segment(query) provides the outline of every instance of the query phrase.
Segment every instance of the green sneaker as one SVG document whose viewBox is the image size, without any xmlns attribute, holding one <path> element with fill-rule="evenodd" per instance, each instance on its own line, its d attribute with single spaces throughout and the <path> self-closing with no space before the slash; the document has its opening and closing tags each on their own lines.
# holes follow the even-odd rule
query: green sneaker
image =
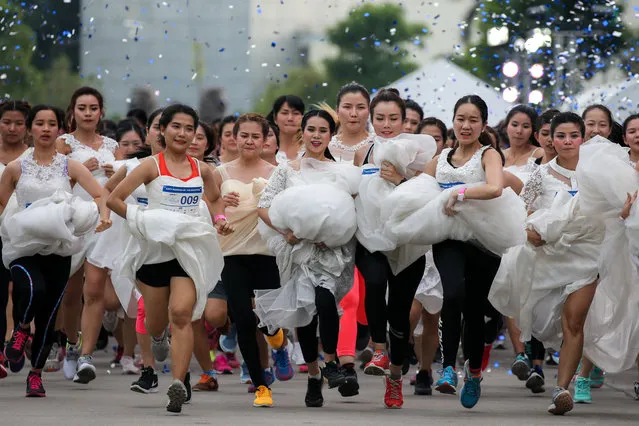
<svg viewBox="0 0 639 426">
<path fill-rule="evenodd" d="M 605 374 L 603 370 L 596 366 L 594 366 L 594 367 L 590 374 L 590 384 L 591 388 L 601 388 L 604 384 Z"/>
<path fill-rule="evenodd" d="M 574 402 L 577 403 L 581 403 L 588 404 L 592 403 L 591 392 L 590 387 L 591 387 L 590 383 L 590 379 L 579 376 L 575 381 L 575 385 Z"/>
</svg>

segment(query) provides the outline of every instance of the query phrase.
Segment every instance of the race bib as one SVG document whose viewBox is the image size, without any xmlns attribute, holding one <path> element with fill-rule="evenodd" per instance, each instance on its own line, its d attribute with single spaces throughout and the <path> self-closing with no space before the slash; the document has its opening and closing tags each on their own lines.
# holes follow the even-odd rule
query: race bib
<svg viewBox="0 0 639 426">
<path fill-rule="evenodd" d="M 162 207 L 167 210 L 195 216 L 199 215 L 199 203 L 201 199 L 202 187 L 180 187 L 168 185 L 164 185 L 162 189 L 163 195 Z"/>
</svg>

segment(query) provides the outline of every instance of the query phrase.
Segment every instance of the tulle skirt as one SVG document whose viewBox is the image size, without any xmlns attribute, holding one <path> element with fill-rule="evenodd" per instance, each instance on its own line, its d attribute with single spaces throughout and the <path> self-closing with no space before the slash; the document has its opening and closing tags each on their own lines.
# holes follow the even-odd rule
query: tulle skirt
<svg viewBox="0 0 639 426">
<path fill-rule="evenodd" d="M 426 254 L 426 266 L 423 277 L 416 291 L 415 298 L 429 314 L 436 314 L 441 311 L 443 303 L 443 289 L 441 279 L 438 271 L 435 266 L 432 251 L 428 251 Z"/>
</svg>

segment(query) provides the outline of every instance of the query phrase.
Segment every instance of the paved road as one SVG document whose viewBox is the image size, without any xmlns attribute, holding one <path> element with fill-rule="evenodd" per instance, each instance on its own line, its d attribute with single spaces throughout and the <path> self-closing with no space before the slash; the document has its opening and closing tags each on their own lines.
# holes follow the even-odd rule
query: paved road
<svg viewBox="0 0 639 426">
<path fill-rule="evenodd" d="M 122 376 L 117 369 L 110 370 L 108 363 L 112 355 L 104 352 L 97 355 L 98 379 L 88 385 L 80 385 L 65 381 L 61 373 L 45 374 L 46 399 L 29 399 L 24 397 L 26 370 L 0 381 L 0 426 L 27 425 L 143 425 L 147 426 L 172 425 L 354 425 L 391 424 L 420 425 L 424 424 L 451 425 L 606 425 L 639 424 L 639 401 L 634 401 L 631 396 L 635 371 L 607 377 L 607 385 L 602 389 L 593 391 L 594 404 L 577 406 L 573 412 L 561 419 L 545 413 L 549 402 L 549 392 L 535 397 L 513 376 L 506 371 L 512 356 L 509 351 L 493 351 L 493 358 L 500 366 L 486 373 L 480 403 L 472 410 L 463 409 L 455 397 L 437 394 L 431 397 L 415 397 L 407 382 L 404 387 L 405 403 L 403 410 L 388 410 L 382 407 L 383 389 L 381 378 L 360 375 L 361 395 L 343 400 L 337 392 L 324 388 L 325 406 L 319 410 L 306 408 L 303 401 L 306 381 L 304 375 L 298 375 L 289 383 L 274 383 L 273 390 L 276 407 L 269 409 L 252 408 L 252 396 L 246 392 L 246 385 L 239 384 L 239 374 L 221 376 L 219 393 L 195 393 L 191 405 L 186 407 L 180 417 L 168 415 L 164 409 L 166 389 L 170 378 L 167 374 L 160 376 L 160 393 L 148 396 L 129 391 L 132 376 Z M 555 370 L 548 368 L 546 374 L 550 381 L 554 381 Z"/>
</svg>

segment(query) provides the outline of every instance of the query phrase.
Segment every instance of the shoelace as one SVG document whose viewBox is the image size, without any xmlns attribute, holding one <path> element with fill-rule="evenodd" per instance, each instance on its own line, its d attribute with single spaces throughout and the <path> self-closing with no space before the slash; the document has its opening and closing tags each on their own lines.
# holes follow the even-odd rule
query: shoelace
<svg viewBox="0 0 639 426">
<path fill-rule="evenodd" d="M 389 398 L 395 400 L 400 399 L 401 384 L 400 381 L 396 381 L 391 379 L 389 379 L 390 386 L 389 391 Z"/>
<path fill-rule="evenodd" d="M 29 387 L 32 389 L 39 389 L 42 385 L 42 381 L 41 376 L 40 376 L 36 374 L 31 374 L 33 375 L 29 375 L 28 379 L 29 383 Z"/>
<path fill-rule="evenodd" d="M 467 394 L 474 397 L 478 395 L 478 383 L 477 383 L 479 379 L 474 377 L 472 378 L 467 378 L 466 380 L 466 384 L 465 389 Z M 473 380 L 476 379 L 478 380 Z"/>
<path fill-rule="evenodd" d="M 590 387 L 590 383 L 586 380 L 577 380 L 575 384 L 576 384 L 577 391 L 584 392 L 586 392 Z"/>
<path fill-rule="evenodd" d="M 384 354 L 380 352 L 377 352 L 373 355 L 372 362 L 376 363 L 381 362 L 382 362 L 384 357 Z"/>
<path fill-rule="evenodd" d="M 28 334 L 22 331 L 15 331 L 13 335 L 14 340 L 13 349 L 16 350 L 22 350 L 28 338 Z"/>
</svg>

